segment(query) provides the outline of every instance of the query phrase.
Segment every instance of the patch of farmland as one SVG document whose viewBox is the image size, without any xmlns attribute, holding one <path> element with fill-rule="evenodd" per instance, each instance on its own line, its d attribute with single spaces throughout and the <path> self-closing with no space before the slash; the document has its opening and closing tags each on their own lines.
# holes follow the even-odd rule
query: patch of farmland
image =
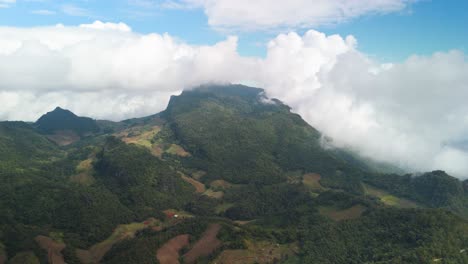
<svg viewBox="0 0 468 264">
<path fill-rule="evenodd" d="M 221 224 L 210 224 L 207 229 L 202 236 L 187 253 L 183 256 L 184 260 L 184 263 L 191 264 L 195 263 L 200 257 L 204 257 L 208 256 L 218 248 L 220 247 L 222 243 L 217 237 L 218 233 L 221 228 Z"/>
<path fill-rule="evenodd" d="M 221 252 L 221 253 L 213 263 L 222 264 L 249 264 L 260 263 L 258 264 L 276 263 L 290 256 L 296 255 L 299 250 L 297 244 L 289 244 L 281 245 L 273 243 L 266 241 L 254 242 L 256 241 L 245 241 L 247 249 L 237 250 L 225 250 Z"/>
<path fill-rule="evenodd" d="M 187 176 L 180 172 L 178 172 L 182 179 L 186 182 L 190 184 L 195 187 L 197 193 L 204 193 L 206 189 L 204 184 L 194 179 Z"/>
<path fill-rule="evenodd" d="M 321 214 L 330 218 L 334 220 L 335 221 L 339 221 L 353 219 L 359 218 L 362 214 L 367 208 L 362 205 L 358 204 L 349 208 L 342 210 L 337 209 L 333 207 L 320 207 L 319 210 L 320 214 Z"/>
<path fill-rule="evenodd" d="M 320 183 L 321 175 L 314 173 L 311 173 L 303 175 L 303 179 L 302 180 L 303 184 L 307 186 L 311 189 L 315 191 L 322 191 L 326 189 Z"/>
<path fill-rule="evenodd" d="M 134 223 L 123 225 L 119 225 L 114 231 L 110 237 L 86 250 L 77 249 L 76 254 L 80 261 L 84 264 L 89 264 L 98 263 L 112 247 L 114 245 L 124 240 L 129 239 L 133 239 L 138 231 L 143 230 L 149 228 L 154 228 L 159 226 L 162 224 L 157 219 L 152 218 L 140 223 Z"/>
<path fill-rule="evenodd" d="M 380 201 L 387 205 L 392 206 L 394 206 L 400 208 L 415 208 L 420 207 L 417 203 L 410 200 L 394 196 L 389 193 L 385 191 L 369 185 L 365 184 L 364 185 L 366 194 L 380 199 Z"/>
<path fill-rule="evenodd" d="M 173 238 L 167 242 L 160 248 L 157 251 L 157 260 L 158 260 L 160 264 L 179 264 L 179 251 L 185 247 L 189 246 L 189 235 L 187 234 L 183 234 L 185 235 L 180 235 Z"/>
<path fill-rule="evenodd" d="M 218 199 L 222 199 L 224 195 L 224 192 L 220 191 L 216 191 L 212 189 L 209 189 L 207 190 L 202 194 L 212 198 Z"/>
<path fill-rule="evenodd" d="M 42 236 L 37 236 L 36 238 L 35 236 L 35 240 L 39 245 L 39 246 L 47 252 L 48 259 L 48 263 L 51 264 L 65 264 L 64 258 L 61 252 L 66 246 L 64 242 L 59 238 L 54 239 L 50 237 Z"/>
</svg>

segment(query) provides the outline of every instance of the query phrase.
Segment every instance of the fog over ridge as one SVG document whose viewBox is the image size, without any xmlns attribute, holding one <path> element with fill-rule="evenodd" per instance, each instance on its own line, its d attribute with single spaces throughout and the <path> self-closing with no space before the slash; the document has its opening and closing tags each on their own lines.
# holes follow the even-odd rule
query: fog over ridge
<svg viewBox="0 0 468 264">
<path fill-rule="evenodd" d="M 335 145 L 350 147 L 369 157 L 391 162 L 419 171 L 442 169 L 460 178 L 468 178 L 468 153 L 466 148 L 458 148 L 453 142 L 465 142 L 468 134 L 468 106 L 463 100 L 468 97 L 468 65 L 465 54 L 456 50 L 436 53 L 430 56 L 412 56 L 400 63 L 380 63 L 358 50 L 358 41 L 352 36 L 326 35 L 313 29 L 301 35 L 294 32 L 278 35 L 268 43 L 266 57 L 242 57 L 237 50 L 237 37 L 233 36 L 213 45 L 199 46 L 187 44 L 168 34 L 141 34 L 134 32 L 126 24 L 96 23 L 78 26 L 58 26 L 26 28 L 0 27 L 0 120 L 33 120 L 58 105 L 72 110 L 78 114 L 101 119 L 119 120 L 132 117 L 153 114 L 164 109 L 171 95 L 178 94 L 184 89 L 210 82 L 243 83 L 264 88 L 268 96 L 282 100 L 314 127 L 333 138 Z"/>
</svg>

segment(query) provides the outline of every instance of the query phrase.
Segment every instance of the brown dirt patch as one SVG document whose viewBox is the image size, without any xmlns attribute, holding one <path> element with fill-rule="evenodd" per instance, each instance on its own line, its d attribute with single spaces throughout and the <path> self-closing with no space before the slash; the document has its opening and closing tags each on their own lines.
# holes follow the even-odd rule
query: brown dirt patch
<svg viewBox="0 0 468 264">
<path fill-rule="evenodd" d="M 47 251 L 48 259 L 48 263 L 51 264 L 64 264 L 66 263 L 61 252 L 66 246 L 64 243 L 55 241 L 51 238 L 44 236 L 38 236 L 34 238 L 36 239 L 35 240 L 39 245 L 40 247 L 46 251 Z"/>
<path fill-rule="evenodd" d="M 95 181 L 94 177 L 92 176 L 88 173 L 80 173 L 70 177 L 70 181 L 76 183 L 86 186 L 88 186 L 92 185 Z"/>
<path fill-rule="evenodd" d="M 324 188 L 320 183 L 321 175 L 314 173 L 311 173 L 303 175 L 303 184 L 315 190 L 323 190 Z"/>
<path fill-rule="evenodd" d="M 65 131 L 58 131 L 51 135 L 47 135 L 47 138 L 54 142 L 58 145 L 60 146 L 64 146 L 69 145 L 75 142 L 80 140 L 80 136 L 78 136 L 75 132 L 67 130 Z"/>
<path fill-rule="evenodd" d="M 189 235 L 187 234 L 183 234 L 185 235 L 180 235 L 173 238 L 166 243 L 160 248 L 157 251 L 157 258 L 160 264 L 179 264 L 179 251 L 183 248 L 189 245 Z"/>
<path fill-rule="evenodd" d="M 343 210 L 337 210 L 333 208 L 327 207 L 323 207 L 319 209 L 320 214 L 321 214 L 330 218 L 336 221 L 339 221 L 353 219 L 359 218 L 362 214 L 367 208 L 364 206 L 359 204 Z"/>
<path fill-rule="evenodd" d="M 261 264 L 272 263 L 276 263 L 285 258 L 292 255 L 297 254 L 298 250 L 298 246 L 295 244 L 280 245 L 269 242 L 252 242 L 246 241 L 247 246 L 248 248 L 244 250 L 224 250 L 218 257 L 214 262 L 220 264 L 252 264 L 257 263 Z"/>
<path fill-rule="evenodd" d="M 206 189 L 204 184 L 198 181 L 183 174 L 184 173 L 179 172 L 179 173 L 184 181 L 190 184 L 195 187 L 197 193 L 204 193 Z"/>
<path fill-rule="evenodd" d="M 0 264 L 5 264 L 7 260 L 7 257 L 5 253 L 4 252 L 0 252 Z"/>
<path fill-rule="evenodd" d="M 213 188 L 218 188 L 227 189 L 233 187 L 233 184 L 230 183 L 224 180 L 215 180 L 210 183 L 210 186 Z"/>
<path fill-rule="evenodd" d="M 199 240 L 195 244 L 190 251 L 186 253 L 183 257 L 184 257 L 184 263 L 190 264 L 195 263 L 198 258 L 208 256 L 214 251 L 221 246 L 222 242 L 216 237 L 221 228 L 221 224 L 210 224 L 207 229 Z"/>
</svg>

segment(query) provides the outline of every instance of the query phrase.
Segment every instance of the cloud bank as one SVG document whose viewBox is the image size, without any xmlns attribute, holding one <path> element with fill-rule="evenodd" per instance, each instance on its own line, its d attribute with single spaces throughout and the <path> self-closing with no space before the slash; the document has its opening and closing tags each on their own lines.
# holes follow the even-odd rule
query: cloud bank
<svg viewBox="0 0 468 264">
<path fill-rule="evenodd" d="M 466 55 L 458 51 L 441 52 L 428 56 L 412 56 L 402 63 L 385 64 L 375 61 L 359 51 L 355 37 L 328 36 L 312 29 L 303 35 L 292 33 L 279 35 L 269 42 L 266 58 L 242 57 L 237 53 L 237 37 L 229 37 L 224 41 L 208 46 L 189 45 L 167 34 L 137 34 L 124 24 L 96 22 L 92 24 L 70 27 L 59 25 L 51 27 L 21 28 L 0 27 L 0 120 L 35 120 L 42 114 L 59 105 L 82 115 L 116 120 L 156 113 L 164 109 L 171 95 L 180 93 L 184 89 L 208 82 L 226 82 L 255 84 L 266 89 L 268 95 L 284 101 L 313 126 L 332 137 L 336 145 L 353 148 L 363 155 L 394 163 L 419 171 L 442 169 L 461 178 L 468 177 L 468 153 L 466 148 L 458 148 L 452 142 L 465 142 L 468 134 L 468 106 L 465 101 L 468 96 L 468 65 Z"/>
<path fill-rule="evenodd" d="M 222 28 L 246 30 L 250 30 L 269 29 L 281 27 L 292 28 L 308 28 L 326 24 L 333 24 L 343 22 L 353 18 L 369 14 L 383 14 L 402 10 L 416 0 L 361 0 L 357 1 L 331 0 L 292 0 L 286 1 L 278 0 L 274 1 L 270 0 L 258 0 L 254 1 L 248 0 L 169 0 L 164 3 L 162 7 L 171 8 L 202 8 L 208 17 L 208 23 L 215 28 Z"/>
</svg>

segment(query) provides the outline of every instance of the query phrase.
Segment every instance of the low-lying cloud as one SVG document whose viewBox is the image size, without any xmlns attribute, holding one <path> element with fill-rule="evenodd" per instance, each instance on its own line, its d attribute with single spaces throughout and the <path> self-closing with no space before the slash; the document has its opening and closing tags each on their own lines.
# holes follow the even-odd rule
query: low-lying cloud
<svg viewBox="0 0 468 264">
<path fill-rule="evenodd" d="M 401 63 L 383 64 L 358 51 L 355 37 L 328 36 L 312 30 L 302 35 L 292 33 L 279 35 L 269 42 L 266 58 L 240 56 L 237 51 L 237 37 L 229 37 L 224 41 L 208 46 L 189 45 L 168 34 L 140 34 L 132 32 L 128 25 L 97 22 L 70 28 L 60 25 L 49 27 L 25 28 L 0 27 L 0 120 L 35 120 L 43 113 L 59 105 L 82 115 L 115 120 L 152 114 L 164 110 L 171 95 L 180 93 L 184 89 L 208 82 L 250 83 L 265 88 L 269 96 L 276 97 L 288 104 L 312 125 L 333 138 L 335 145 L 354 148 L 363 155 L 395 163 L 413 170 L 423 171 L 435 169 L 442 169 L 465 179 L 468 175 L 468 153 L 465 148 L 459 148 L 452 142 L 466 142 L 468 131 L 468 105 L 464 102 L 468 95 L 468 65 L 465 54 L 459 51 L 442 52 L 427 56 L 413 56 Z"/>
</svg>

